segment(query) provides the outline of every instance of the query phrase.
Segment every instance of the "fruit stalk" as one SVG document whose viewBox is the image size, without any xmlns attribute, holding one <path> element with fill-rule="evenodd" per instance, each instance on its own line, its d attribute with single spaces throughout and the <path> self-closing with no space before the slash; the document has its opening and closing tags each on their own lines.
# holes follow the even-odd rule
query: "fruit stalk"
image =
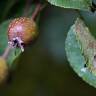
<svg viewBox="0 0 96 96">
<path fill-rule="evenodd" d="M 38 5 L 37 3 L 37 5 L 34 12 L 33 13 L 31 18 L 33 19 L 31 20 L 35 20 L 38 14 L 43 8 L 45 6 L 41 6 L 43 5 L 39 3 Z"/>
</svg>

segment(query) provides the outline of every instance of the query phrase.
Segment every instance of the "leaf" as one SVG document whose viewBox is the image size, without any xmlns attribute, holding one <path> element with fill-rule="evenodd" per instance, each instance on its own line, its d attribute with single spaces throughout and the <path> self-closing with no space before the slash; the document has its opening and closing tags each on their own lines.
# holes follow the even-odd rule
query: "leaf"
<svg viewBox="0 0 96 96">
<path fill-rule="evenodd" d="M 86 50 L 83 48 L 87 48 L 85 46 L 90 47 L 86 45 L 87 44 L 87 42 L 84 47 L 84 45 L 82 47 L 82 42 L 85 43 L 86 36 L 85 39 L 82 39 L 82 41 L 81 42 L 81 39 L 79 39 L 80 41 L 78 43 L 78 39 L 79 37 L 80 36 L 76 36 L 76 31 L 79 32 L 79 30 L 77 30 L 78 26 L 79 28 L 82 33 L 83 38 L 87 33 L 88 37 L 92 37 L 90 33 L 90 36 L 88 33 L 88 29 L 85 25 L 82 20 L 78 19 L 77 20 L 73 26 L 71 28 L 68 33 L 65 44 L 65 48 L 68 60 L 69 61 L 71 66 L 78 75 L 85 81 L 91 85 L 95 87 L 96 87 L 96 76 L 91 72 L 92 70 L 87 69 L 89 68 L 85 68 L 85 64 L 89 63 L 88 62 L 88 59 L 87 62 L 86 61 L 86 56 L 84 56 L 85 54 L 84 50 Z M 88 54 L 91 54 L 90 50 Z M 91 58 L 87 58 L 89 59 Z"/>
<path fill-rule="evenodd" d="M 8 26 L 10 22 L 10 20 L 3 22 L 0 26 L 0 55 L 2 55 L 6 48 L 8 44 L 7 31 Z M 11 66 L 15 59 L 20 55 L 21 51 L 22 50 L 18 49 L 13 48 L 10 52 L 10 54 L 9 54 L 7 62 L 8 62 L 9 66 Z M 15 53 L 16 51 L 16 55 Z"/>
<path fill-rule="evenodd" d="M 90 10 L 90 6 L 92 5 L 91 2 L 92 4 L 92 0 L 48 0 L 48 2 L 49 2 L 53 5 L 66 8 L 78 9 L 83 10 Z"/>
</svg>

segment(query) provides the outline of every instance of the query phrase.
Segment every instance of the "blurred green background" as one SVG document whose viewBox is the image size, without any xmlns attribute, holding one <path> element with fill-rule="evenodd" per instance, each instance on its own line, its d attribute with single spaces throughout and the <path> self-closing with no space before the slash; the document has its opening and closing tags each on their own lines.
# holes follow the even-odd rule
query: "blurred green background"
<svg viewBox="0 0 96 96">
<path fill-rule="evenodd" d="M 67 60 L 64 47 L 65 45 L 65 41 L 67 34 L 68 31 L 70 27 L 74 22 L 74 21 L 79 14 L 77 13 L 79 12 L 87 25 L 88 25 L 93 35 L 96 36 L 96 13 L 82 11 L 78 11 L 70 9 L 66 9 L 53 6 L 49 4 L 47 4 L 47 5 L 40 14 L 40 17 L 38 17 L 38 22 L 37 22 L 39 29 L 39 36 L 37 40 L 31 45 L 27 48 L 26 48 L 24 53 L 20 56 L 19 61 L 11 76 L 11 78 L 9 82 L 1 88 L 0 95 L 1 96 L 72 96 L 70 95 L 77 96 L 89 96 L 96 95 L 96 89 L 92 87 L 86 83 L 80 78 L 77 75 L 72 69 L 69 65 L 69 64 Z M 0 0 L 0 23 L 1 23 L 9 19 L 22 16 L 31 16 L 36 4 L 35 5 L 34 1 L 38 2 L 42 2 L 45 0 Z"/>
</svg>

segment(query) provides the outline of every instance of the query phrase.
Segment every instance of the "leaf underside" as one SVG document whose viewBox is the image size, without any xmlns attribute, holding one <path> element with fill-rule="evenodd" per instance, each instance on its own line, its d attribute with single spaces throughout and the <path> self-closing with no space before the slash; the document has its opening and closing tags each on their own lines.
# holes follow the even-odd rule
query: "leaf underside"
<svg viewBox="0 0 96 96">
<path fill-rule="evenodd" d="M 84 66 L 86 63 L 86 58 L 83 56 L 80 43 L 78 43 L 76 36 L 74 30 L 75 32 L 74 28 L 75 29 L 78 27 L 75 23 L 70 29 L 67 36 L 65 44 L 65 48 L 67 57 L 70 64 L 74 71 L 85 81 L 89 84 L 95 87 L 96 89 L 96 76 L 92 74 L 89 70 L 86 70 L 85 73 L 83 69 L 86 68 Z M 78 22 L 79 24 L 77 25 L 82 24 L 82 22 Z M 88 27 L 81 25 L 84 27 L 83 29 Z"/>
</svg>

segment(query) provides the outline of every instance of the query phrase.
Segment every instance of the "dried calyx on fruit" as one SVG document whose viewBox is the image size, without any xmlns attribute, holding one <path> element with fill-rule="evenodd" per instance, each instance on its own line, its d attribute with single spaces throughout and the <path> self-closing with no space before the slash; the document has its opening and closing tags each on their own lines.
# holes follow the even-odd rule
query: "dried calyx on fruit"
<svg viewBox="0 0 96 96">
<path fill-rule="evenodd" d="M 32 41 L 37 37 L 38 33 L 36 24 L 33 19 L 25 17 L 19 17 L 21 18 L 17 18 L 11 21 L 10 25 L 9 23 L 8 31 L 8 35 L 9 43 L 8 41 L 9 45 L 11 45 L 13 47 L 17 47 L 21 48 L 22 51 L 24 51 L 24 45 L 28 44 L 31 40 Z"/>
</svg>

